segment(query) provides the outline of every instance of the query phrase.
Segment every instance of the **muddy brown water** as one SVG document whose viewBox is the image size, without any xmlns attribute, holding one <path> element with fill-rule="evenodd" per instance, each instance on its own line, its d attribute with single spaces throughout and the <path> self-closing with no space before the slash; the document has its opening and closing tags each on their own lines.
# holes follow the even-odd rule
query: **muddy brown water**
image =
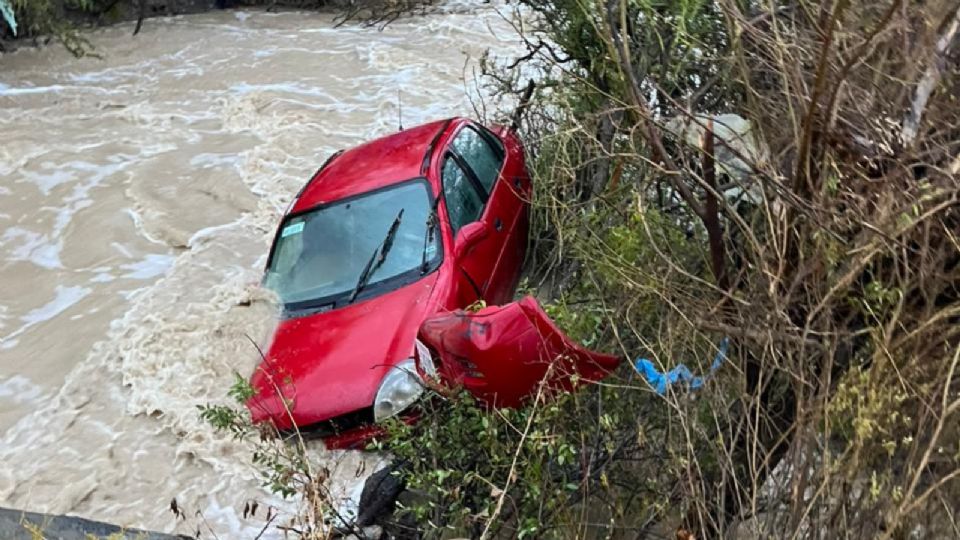
<svg viewBox="0 0 960 540">
<path fill-rule="evenodd" d="M 429 16 L 397 21 L 383 30 L 353 26 L 335 27 L 329 14 L 232 11 L 148 21 L 135 39 L 126 24 L 88 34 L 103 59 L 74 59 L 58 46 L 0 55 L 0 506 L 43 512 L 67 513 L 139 528 L 233 538 L 255 536 L 262 523 L 241 518 L 242 505 L 251 498 L 294 513 L 297 501 L 284 501 L 264 491 L 250 462 L 250 448 L 210 429 L 199 420 L 196 405 L 222 401 L 235 371 L 248 375 L 257 357 L 246 335 L 264 345 L 271 332 L 276 309 L 256 285 L 275 224 L 295 192 L 331 152 L 397 129 L 397 90 L 401 90 L 405 125 L 473 111 L 473 67 L 485 47 L 504 54 L 519 47 L 516 37 L 495 6 L 465 4 Z M 310 448 L 316 460 L 337 465 L 336 486 L 340 495 L 356 497 L 360 479 L 377 465 L 378 456 L 328 452 L 315 445 Z M 174 496 L 191 518 L 178 522 L 168 510 Z"/>
</svg>

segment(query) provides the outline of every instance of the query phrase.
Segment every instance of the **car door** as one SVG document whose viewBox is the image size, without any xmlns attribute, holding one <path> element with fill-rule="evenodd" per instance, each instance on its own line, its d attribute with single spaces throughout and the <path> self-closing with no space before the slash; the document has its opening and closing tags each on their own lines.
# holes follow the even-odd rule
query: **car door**
<svg viewBox="0 0 960 540">
<path fill-rule="evenodd" d="M 574 390 L 580 384 L 600 380 L 616 369 L 620 362 L 618 357 L 586 349 L 561 331 L 543 310 L 535 299 L 528 296 L 518 301 L 499 306 L 489 306 L 476 312 L 460 310 L 436 314 L 423 322 L 418 336 L 434 360 L 428 370 L 419 359 L 421 369 L 444 387 L 451 388 L 462 387 L 486 404 L 499 407 L 517 407 L 533 399 L 543 383 L 545 392 L 552 393 Z"/>
<path fill-rule="evenodd" d="M 480 126 L 468 122 L 454 136 L 448 150 L 463 167 L 469 181 L 485 201 L 479 220 L 484 224 L 487 245 L 484 249 L 467 252 L 464 264 L 479 271 L 482 266 L 483 275 L 472 276 L 482 292 L 482 296 L 488 303 L 498 304 L 510 301 L 517 281 L 522 261 L 522 251 L 518 261 L 518 221 L 523 207 L 519 190 L 506 179 L 511 167 L 503 145 L 497 136 Z M 492 257 L 492 260 L 473 260 L 479 257 Z"/>
<path fill-rule="evenodd" d="M 518 283 L 525 258 L 529 238 L 529 209 L 532 192 L 530 179 L 527 171 L 523 146 L 515 132 L 504 126 L 497 126 L 495 134 L 480 128 L 485 132 L 505 150 L 504 161 L 498 181 L 502 186 L 505 203 L 504 215 L 508 218 L 509 235 L 497 267 L 495 280 L 499 280 L 496 286 L 501 289 L 504 301 L 512 300 Z"/>
<path fill-rule="evenodd" d="M 488 198 L 468 171 L 462 159 L 453 152 L 447 151 L 441 162 L 441 179 L 445 206 L 449 223 L 454 240 L 454 262 L 458 276 L 458 303 L 464 306 L 481 299 L 490 303 L 493 299 L 487 295 L 487 286 L 493 273 L 502 247 L 490 233 L 490 229 L 483 217 Z M 472 237 L 466 240 L 463 235 L 472 231 Z M 463 244 L 468 241 L 469 245 L 465 248 Z"/>
</svg>

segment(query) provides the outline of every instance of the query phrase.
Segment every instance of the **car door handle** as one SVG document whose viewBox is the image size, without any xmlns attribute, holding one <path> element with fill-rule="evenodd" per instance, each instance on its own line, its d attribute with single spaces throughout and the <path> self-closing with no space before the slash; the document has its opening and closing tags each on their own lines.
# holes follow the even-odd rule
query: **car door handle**
<svg viewBox="0 0 960 540">
<path fill-rule="evenodd" d="M 501 231 L 503 227 L 503 225 L 502 220 L 498 217 L 494 219 L 494 227 L 496 231 Z"/>
<path fill-rule="evenodd" d="M 515 176 L 513 179 L 513 183 L 514 187 L 518 189 L 521 188 L 522 184 L 521 178 L 519 176 Z"/>
</svg>

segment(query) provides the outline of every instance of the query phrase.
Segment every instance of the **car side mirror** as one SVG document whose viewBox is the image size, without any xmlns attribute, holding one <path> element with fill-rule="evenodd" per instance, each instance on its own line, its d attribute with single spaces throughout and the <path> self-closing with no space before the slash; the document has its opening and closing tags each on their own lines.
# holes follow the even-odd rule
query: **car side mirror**
<svg viewBox="0 0 960 540">
<path fill-rule="evenodd" d="M 489 231 L 489 227 L 484 221 L 476 221 L 465 225 L 459 230 L 455 238 L 454 247 L 455 256 L 459 258 L 465 255 L 480 241 L 488 235 Z"/>
</svg>

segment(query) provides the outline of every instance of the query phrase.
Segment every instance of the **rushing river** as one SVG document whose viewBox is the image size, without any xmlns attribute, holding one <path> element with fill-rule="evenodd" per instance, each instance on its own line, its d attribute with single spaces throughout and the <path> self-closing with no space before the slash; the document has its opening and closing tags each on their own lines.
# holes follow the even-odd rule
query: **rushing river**
<svg viewBox="0 0 960 540">
<path fill-rule="evenodd" d="M 247 448 L 199 421 L 196 405 L 223 401 L 234 371 L 249 375 L 258 356 L 246 335 L 263 344 L 271 334 L 274 309 L 257 284 L 274 227 L 295 192 L 331 152 L 397 129 L 397 94 L 401 92 L 404 125 L 472 112 L 473 68 L 485 47 L 507 55 L 519 45 L 510 27 L 491 6 L 452 6 L 437 14 L 394 22 L 384 30 L 355 26 L 335 27 L 329 14 L 232 11 L 146 21 L 140 35 L 131 38 L 132 23 L 87 34 L 102 58 L 75 59 L 58 46 L 0 55 L 0 506 L 69 514 L 169 532 L 253 538 L 262 523 L 240 516 L 244 503 L 252 498 L 287 511 L 292 507 L 261 489 Z M 339 466 L 335 479 L 341 492 L 357 494 L 358 478 L 370 472 L 376 458 L 355 453 L 327 454 L 315 445 L 310 451 Z M 175 497 L 189 519 L 175 520 L 168 506 Z"/>
</svg>

